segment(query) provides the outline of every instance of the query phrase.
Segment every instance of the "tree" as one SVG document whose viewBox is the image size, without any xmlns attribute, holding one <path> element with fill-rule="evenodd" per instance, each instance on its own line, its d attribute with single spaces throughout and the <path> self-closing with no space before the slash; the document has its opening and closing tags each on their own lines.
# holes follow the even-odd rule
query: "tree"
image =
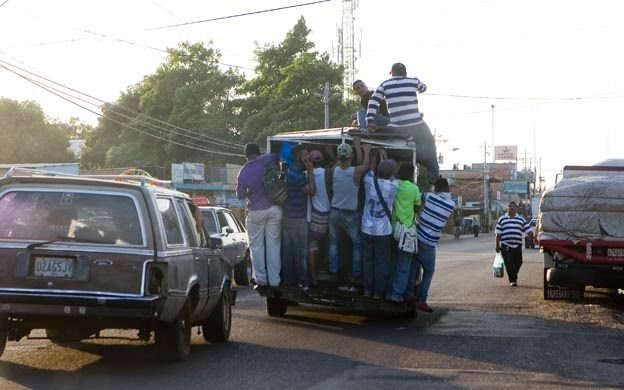
<svg viewBox="0 0 624 390">
<path fill-rule="evenodd" d="M 238 114 L 240 103 L 235 94 L 244 81 L 243 76 L 230 69 L 224 72 L 219 69 L 220 52 L 200 43 L 183 43 L 174 49 L 170 49 L 167 59 L 153 74 L 146 76 L 144 80 L 129 88 L 115 103 L 105 105 L 98 126 L 87 136 L 86 147 L 81 160 L 87 166 L 105 166 L 166 165 L 172 162 L 188 161 L 207 162 L 224 161 L 229 159 L 218 154 L 205 152 L 211 150 L 241 155 L 242 149 L 230 146 L 238 135 L 239 122 Z M 233 156 L 230 160 L 240 162 L 242 158 Z"/>
<path fill-rule="evenodd" d="M 10 99 L 0 98 L 0 140 L 0 163 L 48 163 L 73 162 L 74 158 L 69 149 L 69 138 L 68 125 L 63 123 L 49 120 L 39 105 L 31 101 L 18 102 Z"/>
<path fill-rule="evenodd" d="M 282 42 L 276 45 L 268 45 L 256 49 L 256 77 L 245 84 L 244 91 L 249 95 L 243 105 L 243 115 L 246 119 L 242 131 L 243 140 L 263 142 L 266 136 L 282 131 L 322 128 L 324 123 L 324 109 L 322 100 L 313 93 L 322 91 L 325 81 L 335 86 L 342 84 L 343 68 L 331 62 L 327 53 L 320 54 L 312 50 L 315 45 L 307 39 L 310 32 L 306 25 L 305 20 L 302 16 Z M 330 124 L 337 125 L 349 124 L 351 115 L 355 111 L 357 103 L 353 101 L 344 103 L 338 98 L 330 101 Z"/>
</svg>

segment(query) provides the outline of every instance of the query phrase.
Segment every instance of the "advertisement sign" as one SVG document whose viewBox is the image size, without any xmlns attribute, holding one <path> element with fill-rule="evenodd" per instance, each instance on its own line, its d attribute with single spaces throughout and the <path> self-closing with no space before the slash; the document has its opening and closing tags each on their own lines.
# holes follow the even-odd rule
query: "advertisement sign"
<svg viewBox="0 0 624 390">
<path fill-rule="evenodd" d="M 503 181 L 503 192 L 507 194 L 515 194 L 524 195 L 528 194 L 528 181 Z"/>
<path fill-rule="evenodd" d="M 191 163 L 185 162 L 180 164 L 172 164 L 172 183 L 197 182 L 204 182 L 204 164 L 196 163 Z"/>
<path fill-rule="evenodd" d="M 495 146 L 494 148 L 495 156 L 495 160 L 517 160 L 517 145 L 505 145 L 503 146 Z"/>
</svg>

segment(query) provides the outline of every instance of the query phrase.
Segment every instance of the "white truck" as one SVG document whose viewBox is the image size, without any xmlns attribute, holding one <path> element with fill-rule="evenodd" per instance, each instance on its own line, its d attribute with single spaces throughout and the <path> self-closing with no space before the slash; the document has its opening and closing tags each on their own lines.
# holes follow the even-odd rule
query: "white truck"
<svg viewBox="0 0 624 390">
<path fill-rule="evenodd" d="M 624 165 L 619 161 L 610 160 L 594 166 L 566 166 L 560 179 L 553 189 L 544 193 L 541 201 L 538 222 L 538 240 L 544 255 L 544 266 L 543 287 L 544 299 L 582 299 L 586 286 L 601 288 L 620 289 L 624 288 Z"/>
</svg>

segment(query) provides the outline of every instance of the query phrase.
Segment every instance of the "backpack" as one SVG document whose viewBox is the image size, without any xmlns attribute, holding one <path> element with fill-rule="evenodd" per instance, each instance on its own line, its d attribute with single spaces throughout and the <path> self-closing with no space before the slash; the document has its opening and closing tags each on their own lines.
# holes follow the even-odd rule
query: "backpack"
<svg viewBox="0 0 624 390">
<path fill-rule="evenodd" d="M 287 194 L 286 184 L 280 172 L 275 165 L 268 164 L 264 166 L 263 177 L 263 187 L 266 193 L 273 203 L 277 205 L 282 205 L 286 202 Z"/>
</svg>

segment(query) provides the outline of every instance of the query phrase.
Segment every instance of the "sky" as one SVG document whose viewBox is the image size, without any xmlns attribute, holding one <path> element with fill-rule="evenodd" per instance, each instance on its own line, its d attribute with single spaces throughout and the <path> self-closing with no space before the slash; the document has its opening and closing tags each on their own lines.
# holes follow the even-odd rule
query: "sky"
<svg viewBox="0 0 624 390">
<path fill-rule="evenodd" d="M 624 25 L 621 21 L 624 3 L 617 0 L 580 1 L 576 0 L 429 0 L 355 0 L 356 59 L 356 76 L 373 88 L 386 79 L 392 63 L 399 61 L 406 64 L 408 75 L 417 77 L 429 87 L 419 98 L 421 112 L 438 140 L 438 151 L 444 155 L 443 169 L 454 163 L 465 164 L 492 160 L 491 145 L 518 145 L 519 168 L 536 163 L 548 185 L 565 165 L 589 165 L 608 158 L 624 158 L 623 110 L 624 106 Z M 255 65 L 253 52 L 257 45 L 281 42 L 300 16 L 304 16 L 317 50 L 333 54 L 337 44 L 337 29 L 341 22 L 342 0 L 337 0 L 252 15 L 157 30 L 151 28 L 302 4 L 314 0 L 234 0 L 222 1 L 158 0 L 88 0 L 0 0 L 0 60 L 10 62 L 106 101 L 115 101 L 122 91 L 156 69 L 167 57 L 163 50 L 182 41 L 211 42 L 222 54 L 223 69 L 234 64 L 251 79 Z M 0 68 L 0 96 L 18 100 L 36 100 L 49 117 L 65 121 L 74 116 L 94 125 L 98 117 L 54 96 Z"/>
</svg>

